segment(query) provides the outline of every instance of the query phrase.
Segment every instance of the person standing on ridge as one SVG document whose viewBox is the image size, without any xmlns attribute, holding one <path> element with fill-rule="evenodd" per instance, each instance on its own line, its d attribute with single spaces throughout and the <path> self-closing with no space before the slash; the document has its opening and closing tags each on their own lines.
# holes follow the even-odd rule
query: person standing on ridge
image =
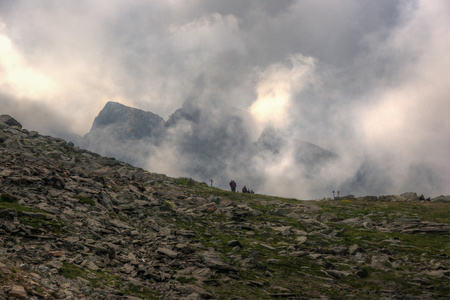
<svg viewBox="0 0 450 300">
<path fill-rule="evenodd" d="M 230 183 L 231 191 L 234 192 L 236 191 L 236 182 L 233 180 L 231 180 Z"/>
</svg>

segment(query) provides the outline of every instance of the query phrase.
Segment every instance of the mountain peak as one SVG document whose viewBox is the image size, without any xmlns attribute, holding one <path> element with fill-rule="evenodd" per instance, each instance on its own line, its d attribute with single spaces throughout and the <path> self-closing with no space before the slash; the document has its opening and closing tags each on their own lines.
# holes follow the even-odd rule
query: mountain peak
<svg viewBox="0 0 450 300">
<path fill-rule="evenodd" d="M 110 101 L 106 103 L 105 107 L 100 111 L 99 115 L 95 118 L 89 135 L 95 135 L 97 131 L 108 130 L 108 134 L 120 140 L 129 139 L 135 139 L 150 138 L 159 135 L 164 126 L 164 120 L 159 116 L 153 113 L 130 107 L 117 102 Z"/>
</svg>

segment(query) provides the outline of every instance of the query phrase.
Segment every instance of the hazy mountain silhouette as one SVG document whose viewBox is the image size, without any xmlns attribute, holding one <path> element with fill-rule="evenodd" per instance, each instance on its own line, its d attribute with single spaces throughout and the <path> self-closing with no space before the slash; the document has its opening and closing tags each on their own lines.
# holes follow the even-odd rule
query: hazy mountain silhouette
<svg viewBox="0 0 450 300">
<path fill-rule="evenodd" d="M 284 136 L 274 128 L 266 128 L 258 139 L 252 138 L 247 129 L 247 117 L 246 112 L 225 106 L 219 106 L 205 109 L 198 103 L 194 101 L 186 101 L 181 108 L 175 111 L 166 122 L 159 116 L 153 113 L 126 106 L 116 102 L 108 102 L 95 119 L 91 131 L 82 138 L 81 146 L 104 155 L 113 156 L 119 159 L 144 168 L 148 160 L 157 153 L 165 157 L 177 157 L 178 161 L 174 164 L 177 171 L 183 175 L 188 175 L 198 179 L 214 178 L 218 181 L 225 182 L 235 174 L 243 178 L 247 178 L 249 183 L 255 188 L 264 181 L 254 161 L 276 164 L 279 157 L 286 154 L 289 149 L 293 154 L 293 163 L 303 170 L 306 175 L 310 172 L 314 172 L 324 164 L 337 157 L 337 155 L 320 147 L 304 141 L 289 139 Z"/>
</svg>

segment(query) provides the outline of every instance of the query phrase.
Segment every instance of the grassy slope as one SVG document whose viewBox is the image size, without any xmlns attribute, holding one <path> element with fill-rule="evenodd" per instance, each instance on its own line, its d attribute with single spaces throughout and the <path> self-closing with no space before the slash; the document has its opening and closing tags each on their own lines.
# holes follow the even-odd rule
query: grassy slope
<svg viewBox="0 0 450 300">
<path fill-rule="evenodd" d="M 303 201 L 253 194 L 232 193 L 203 185 L 188 186 L 186 179 L 180 178 L 174 181 L 195 194 L 206 196 L 211 195 L 219 196 L 261 211 L 260 216 L 248 216 L 243 223 L 243 231 L 237 231 L 226 227 L 212 228 L 207 225 L 213 222 L 225 223 L 230 221 L 226 216 L 212 214 L 193 224 L 188 224 L 184 221 L 178 225 L 195 231 L 200 242 L 232 257 L 232 247 L 226 246 L 230 240 L 239 240 L 243 246 L 239 253 L 244 259 L 253 255 L 258 257 L 259 263 L 241 274 L 244 280 L 237 284 L 231 293 L 227 287 L 216 286 L 212 283 L 209 289 L 226 297 L 237 296 L 248 298 L 260 297 L 266 298 L 281 292 L 276 286 L 289 288 L 296 296 L 312 298 L 324 295 L 331 297 L 343 297 L 363 293 L 380 293 L 384 290 L 396 290 L 412 295 L 421 295 L 424 291 L 424 285 L 442 297 L 449 297 L 448 280 L 425 276 L 426 282 L 414 282 L 414 275 L 442 261 L 447 263 L 436 268 L 446 268 L 448 272 L 448 259 L 450 252 L 449 235 L 435 234 L 408 234 L 397 232 L 385 232 L 368 228 L 340 224 L 336 222 L 325 222 L 329 227 L 329 231 L 338 233 L 337 238 L 331 240 L 320 235 L 309 234 L 307 242 L 295 250 L 305 252 L 299 256 L 284 255 L 283 251 L 295 244 L 295 235 L 282 235 L 268 228 L 272 226 L 287 226 L 310 233 L 301 223 L 289 217 L 267 214 L 282 203 L 290 204 L 283 208 L 288 215 L 290 211 L 305 211 L 308 216 L 314 218 L 323 214 L 331 214 L 339 218 L 346 219 L 365 216 L 377 225 L 400 218 L 417 219 L 424 221 L 450 224 L 450 203 L 369 201 L 359 200 Z M 351 260 L 342 261 L 338 259 L 339 255 L 322 259 L 320 263 L 308 253 L 327 253 L 327 249 L 335 248 L 341 245 L 347 247 L 358 244 L 370 259 L 372 253 L 386 253 L 391 261 L 385 262 L 386 268 L 374 268 L 368 262 L 359 266 L 359 276 L 354 275 L 356 271 Z M 334 270 L 352 273 L 337 279 L 337 285 L 326 280 L 324 264 L 329 263 Z M 263 283 L 258 289 L 248 284 L 248 280 Z M 270 278 L 266 276 L 267 270 L 274 276 Z"/>
<path fill-rule="evenodd" d="M 365 201 L 361 200 L 306 201 L 254 194 L 233 193 L 198 183 L 191 184 L 184 178 L 162 180 L 164 188 L 182 191 L 188 195 L 206 197 L 212 196 L 257 210 L 260 214 L 247 214 L 240 220 L 234 220 L 225 214 L 207 213 L 198 218 L 187 218 L 175 213 L 178 200 L 164 203 L 165 209 L 174 213 L 165 215 L 168 222 L 174 222 L 178 228 L 194 231 L 193 243 L 197 242 L 222 254 L 222 259 L 240 270 L 237 278 L 229 274 L 218 274 L 216 278 L 202 284 L 191 276 L 181 276 L 176 279 L 183 283 L 198 284 L 221 299 L 240 297 L 244 299 L 274 299 L 278 296 L 292 294 L 296 297 L 315 298 L 323 295 L 333 298 L 346 298 L 354 295 L 358 298 L 375 299 L 388 290 L 410 295 L 422 295 L 428 291 L 443 298 L 449 297 L 448 274 L 450 251 L 449 236 L 436 234 L 410 234 L 376 230 L 362 226 L 346 225 L 333 220 L 366 217 L 375 224 L 381 224 L 403 218 L 450 224 L 450 203 Z M 3 195 L 0 199 L 0 208 L 17 211 L 21 222 L 36 228 L 37 232 L 48 231 L 58 234 L 64 225 L 61 221 L 44 219 L 45 212 L 31 209 L 18 205 L 15 199 Z M 64 264 L 61 274 L 68 278 L 89 272 L 93 286 L 111 285 L 121 287 L 121 281 L 112 275 L 86 270 L 70 264 Z M 318 233 L 305 223 L 300 222 L 289 213 L 303 214 L 307 219 L 320 219 L 325 215 L 332 217 L 322 222 L 328 225 L 327 234 Z M 364 263 L 358 263 L 349 255 L 333 255 L 334 249 L 341 247 L 348 248 L 357 243 L 366 257 Z M 134 290 L 129 286 L 120 288 L 123 293 L 147 299 L 158 299 L 158 295 L 152 290 Z M 298 234 L 282 234 L 273 228 L 289 226 L 294 230 L 307 233 L 307 241 L 300 246 L 296 240 Z M 430 268 L 447 271 L 447 277 L 434 277 L 424 274 L 417 280 L 415 275 Z M 389 258 L 382 267 L 374 267 L 369 260 L 375 255 L 386 254 Z M 227 243 L 237 239 L 243 247 L 235 252 Z M 347 275 L 332 279 L 328 271 L 337 271 Z M 285 211 L 284 216 L 271 213 L 277 208 Z M 255 261 L 249 266 L 244 263 L 249 260 Z M 6 282 L 6 273 L 1 279 Z M 9 276 L 15 276 L 13 271 Z"/>
</svg>

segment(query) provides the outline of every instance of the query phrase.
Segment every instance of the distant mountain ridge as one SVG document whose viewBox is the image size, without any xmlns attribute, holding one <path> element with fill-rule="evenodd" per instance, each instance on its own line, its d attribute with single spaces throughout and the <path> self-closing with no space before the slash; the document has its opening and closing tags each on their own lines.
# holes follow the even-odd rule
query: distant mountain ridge
<svg viewBox="0 0 450 300">
<path fill-rule="evenodd" d="M 303 141 L 285 138 L 275 128 L 267 128 L 256 140 L 251 137 L 247 129 L 247 116 L 245 112 L 225 106 L 206 109 L 193 101 L 186 101 L 181 108 L 175 111 L 166 122 L 157 114 L 126 106 L 116 102 L 108 102 L 95 119 L 89 133 L 85 135 L 80 143 L 82 147 L 103 155 L 112 156 L 137 166 L 144 167 L 155 157 L 163 157 L 157 163 L 166 164 L 167 169 L 175 169 L 177 173 L 205 180 L 214 178 L 223 183 L 236 175 L 247 179 L 249 183 L 257 189 L 262 183 L 263 179 L 259 165 L 255 165 L 255 160 L 271 163 L 286 152 L 288 147 L 294 149 L 293 163 L 306 172 L 314 172 L 323 165 L 333 160 L 337 155 L 316 145 Z M 169 157 L 177 157 L 177 162 L 171 162 Z"/>
</svg>

